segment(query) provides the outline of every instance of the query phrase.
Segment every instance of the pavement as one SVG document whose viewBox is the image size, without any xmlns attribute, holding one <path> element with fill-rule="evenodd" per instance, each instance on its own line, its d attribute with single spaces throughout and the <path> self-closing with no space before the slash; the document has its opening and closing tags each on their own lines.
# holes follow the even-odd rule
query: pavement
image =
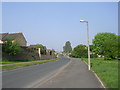
<svg viewBox="0 0 120 90">
<path fill-rule="evenodd" d="M 34 88 L 103 88 L 103 87 L 96 76 L 95 75 L 91 70 L 89 72 L 87 65 L 82 61 L 75 59 L 71 59 L 71 61 L 68 66 L 63 69 L 53 76 L 48 78 L 46 81 L 38 83 L 35 87 L 34 85 Z"/>
</svg>

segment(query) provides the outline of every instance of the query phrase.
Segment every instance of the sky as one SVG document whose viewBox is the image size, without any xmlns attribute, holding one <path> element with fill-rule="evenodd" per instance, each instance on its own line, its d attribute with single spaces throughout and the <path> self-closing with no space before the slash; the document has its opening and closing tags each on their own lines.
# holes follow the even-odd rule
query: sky
<svg viewBox="0 0 120 90">
<path fill-rule="evenodd" d="M 50 49 L 53 49 L 57 51 L 62 51 L 66 41 L 70 41 L 73 48 L 79 44 L 83 44 L 87 45 L 87 40 L 86 23 L 81 23 L 80 20 L 84 20 L 88 21 L 89 26 L 90 44 L 92 44 L 92 40 L 97 33 L 107 32 L 114 33 L 118 34 L 118 3 L 116 2 L 3 2 L 2 5 L 2 32 L 5 33 L 11 33 L 22 32 L 24 35 L 27 41 L 27 45 L 36 44 L 41 44 L 45 46 Z"/>
</svg>

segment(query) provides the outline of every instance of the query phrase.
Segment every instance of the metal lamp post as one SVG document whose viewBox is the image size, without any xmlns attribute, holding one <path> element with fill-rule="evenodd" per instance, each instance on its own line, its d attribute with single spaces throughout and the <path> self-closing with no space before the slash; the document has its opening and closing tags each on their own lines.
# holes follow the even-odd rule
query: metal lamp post
<svg viewBox="0 0 120 90">
<path fill-rule="evenodd" d="M 88 43 L 88 68 L 90 71 L 90 51 L 89 42 L 89 38 L 88 25 L 88 21 L 82 20 L 79 21 L 82 22 L 86 22 L 87 35 L 88 41 L 87 39 Z"/>
</svg>

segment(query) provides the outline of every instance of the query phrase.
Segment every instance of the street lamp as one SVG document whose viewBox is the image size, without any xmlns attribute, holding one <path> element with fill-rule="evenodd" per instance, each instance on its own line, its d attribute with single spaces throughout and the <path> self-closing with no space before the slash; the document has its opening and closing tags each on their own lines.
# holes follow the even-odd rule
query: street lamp
<svg viewBox="0 0 120 90">
<path fill-rule="evenodd" d="M 82 20 L 79 21 L 82 22 L 86 22 L 87 26 L 86 24 L 87 34 L 88 41 L 87 39 L 88 43 L 88 68 L 90 71 L 90 51 L 89 42 L 89 38 L 88 25 L 88 21 Z"/>
</svg>

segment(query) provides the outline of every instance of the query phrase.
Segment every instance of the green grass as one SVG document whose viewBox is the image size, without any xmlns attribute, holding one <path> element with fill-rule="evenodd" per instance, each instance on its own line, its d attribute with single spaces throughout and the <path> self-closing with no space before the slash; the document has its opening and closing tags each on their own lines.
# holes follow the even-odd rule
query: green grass
<svg viewBox="0 0 120 90">
<path fill-rule="evenodd" d="M 8 61 L 0 61 L 0 64 L 11 64 L 16 63 L 27 62 L 34 61 L 32 60 L 12 60 Z"/>
<path fill-rule="evenodd" d="M 92 70 L 96 73 L 103 83 L 104 83 L 105 87 L 110 88 L 118 88 L 118 62 L 120 61 L 116 60 L 106 60 L 99 58 L 92 58 L 91 60 L 92 66 Z M 88 62 L 88 59 L 84 58 L 83 60 L 85 60 L 85 62 Z"/>
<path fill-rule="evenodd" d="M 39 61 L 36 61 L 22 64 L 16 64 L 12 65 L 2 66 L 2 70 L 17 69 L 15 68 L 18 68 L 28 66 L 38 64 L 45 63 L 53 61 L 58 60 L 58 58 L 54 59 L 46 60 Z"/>
</svg>

